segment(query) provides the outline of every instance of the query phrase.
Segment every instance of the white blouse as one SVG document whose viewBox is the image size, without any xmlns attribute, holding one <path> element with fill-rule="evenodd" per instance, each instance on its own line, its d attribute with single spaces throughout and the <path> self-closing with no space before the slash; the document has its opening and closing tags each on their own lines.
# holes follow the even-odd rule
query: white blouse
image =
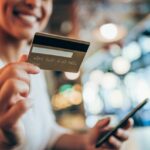
<svg viewBox="0 0 150 150">
<path fill-rule="evenodd" d="M 51 107 L 47 90 L 47 88 L 45 80 L 44 73 L 41 71 L 39 74 L 35 75 L 31 75 L 31 89 L 29 97 L 30 97 L 33 103 L 33 107 L 23 116 L 22 121 L 24 125 L 25 129 L 26 138 L 26 142 L 24 146 L 19 149 L 20 150 L 45 150 L 46 148 L 50 149 L 59 137 L 63 134 L 68 132 L 68 130 L 61 127 L 55 122 L 55 117 L 51 109 Z M 0 60 L 0 67 L 4 66 L 4 65 Z"/>
</svg>

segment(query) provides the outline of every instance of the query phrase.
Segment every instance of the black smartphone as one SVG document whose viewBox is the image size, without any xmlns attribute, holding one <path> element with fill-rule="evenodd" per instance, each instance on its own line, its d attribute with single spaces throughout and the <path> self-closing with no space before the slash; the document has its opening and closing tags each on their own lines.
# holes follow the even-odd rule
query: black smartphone
<svg viewBox="0 0 150 150">
<path fill-rule="evenodd" d="M 100 146 L 110 138 L 110 136 L 115 135 L 115 134 L 119 127 L 120 128 L 121 128 L 125 125 L 129 118 L 130 118 L 139 110 L 146 104 L 148 103 L 149 99 L 146 99 L 137 106 L 128 114 L 123 118 L 120 122 L 113 130 L 109 132 L 96 143 L 96 148 L 100 147 Z"/>
</svg>

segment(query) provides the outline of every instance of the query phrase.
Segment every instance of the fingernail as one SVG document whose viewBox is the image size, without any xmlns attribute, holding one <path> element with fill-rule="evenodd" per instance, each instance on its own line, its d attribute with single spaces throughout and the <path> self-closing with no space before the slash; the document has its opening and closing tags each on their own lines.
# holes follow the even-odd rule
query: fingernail
<svg viewBox="0 0 150 150">
<path fill-rule="evenodd" d="M 99 120 L 98 126 L 101 126 L 102 124 L 106 124 L 110 122 L 110 118 L 108 117 L 106 118 L 105 118 L 101 120 Z"/>
<path fill-rule="evenodd" d="M 123 132 L 123 130 L 119 128 L 117 131 L 117 135 L 121 135 Z"/>
<path fill-rule="evenodd" d="M 28 57 L 27 55 L 22 55 L 19 60 L 20 61 L 27 61 Z"/>
<path fill-rule="evenodd" d="M 117 135 L 119 136 L 123 135 L 127 137 L 129 136 L 129 132 L 125 130 L 119 128 L 117 131 Z"/>
<path fill-rule="evenodd" d="M 110 117 L 109 117 L 102 119 L 102 121 L 106 122 L 110 121 Z"/>
<path fill-rule="evenodd" d="M 42 71 L 41 70 L 38 66 L 34 65 L 36 71 L 38 72 Z"/>
</svg>

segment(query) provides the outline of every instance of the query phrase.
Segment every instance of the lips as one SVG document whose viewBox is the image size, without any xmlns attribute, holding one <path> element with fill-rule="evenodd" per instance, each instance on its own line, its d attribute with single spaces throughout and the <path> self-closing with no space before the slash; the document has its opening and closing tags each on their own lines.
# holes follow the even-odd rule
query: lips
<svg viewBox="0 0 150 150">
<path fill-rule="evenodd" d="M 28 8 L 23 7 L 19 7 L 19 10 L 16 6 L 16 8 L 14 8 L 13 12 L 14 16 L 21 20 L 24 24 L 29 25 L 33 25 L 33 23 L 35 23 L 40 20 L 42 15 L 41 15 L 40 11 L 36 9 L 32 10 L 28 10 Z"/>
<path fill-rule="evenodd" d="M 35 23 L 37 20 L 38 19 L 34 16 L 22 14 L 19 14 L 18 17 L 25 22 L 31 24 Z"/>
</svg>

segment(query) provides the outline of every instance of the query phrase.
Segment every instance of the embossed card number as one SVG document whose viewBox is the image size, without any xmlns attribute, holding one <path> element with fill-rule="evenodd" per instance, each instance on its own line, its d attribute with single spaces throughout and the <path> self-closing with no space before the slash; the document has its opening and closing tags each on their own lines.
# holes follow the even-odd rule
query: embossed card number
<svg viewBox="0 0 150 150">
<path fill-rule="evenodd" d="M 87 51 L 89 47 L 90 43 L 88 42 L 77 40 L 55 35 L 42 33 L 36 33 L 34 38 L 33 41 L 31 49 L 29 55 L 28 62 L 32 63 L 39 66 L 42 69 L 59 71 L 72 72 L 78 72 L 79 69 Z"/>
</svg>

